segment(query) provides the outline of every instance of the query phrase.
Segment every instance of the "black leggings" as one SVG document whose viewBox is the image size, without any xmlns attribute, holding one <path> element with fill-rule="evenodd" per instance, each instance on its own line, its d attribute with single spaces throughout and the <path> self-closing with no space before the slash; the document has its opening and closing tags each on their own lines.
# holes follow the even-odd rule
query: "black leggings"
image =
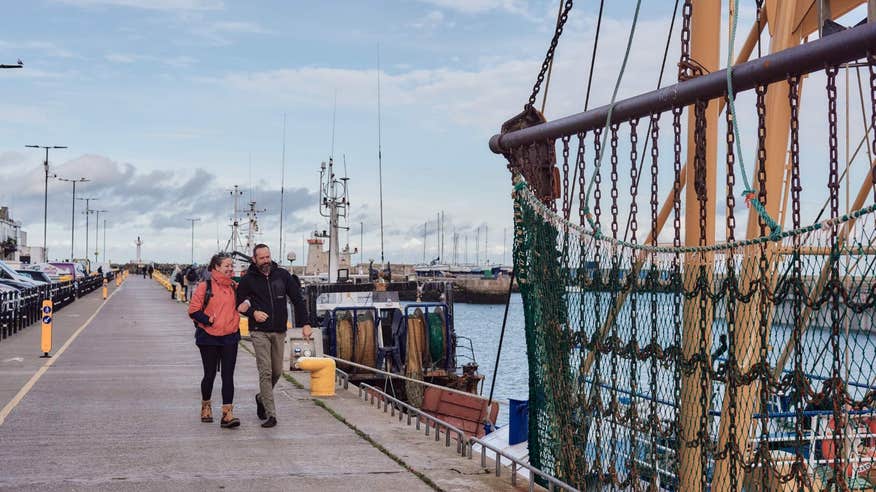
<svg viewBox="0 0 876 492">
<path fill-rule="evenodd" d="M 232 404 L 234 395 L 234 371 L 236 362 L 238 347 L 237 343 L 221 346 L 203 345 L 198 345 L 201 355 L 204 371 L 204 376 L 201 382 L 202 400 L 211 400 L 212 391 L 217 369 L 217 365 L 221 359 L 222 394 L 223 404 Z"/>
</svg>

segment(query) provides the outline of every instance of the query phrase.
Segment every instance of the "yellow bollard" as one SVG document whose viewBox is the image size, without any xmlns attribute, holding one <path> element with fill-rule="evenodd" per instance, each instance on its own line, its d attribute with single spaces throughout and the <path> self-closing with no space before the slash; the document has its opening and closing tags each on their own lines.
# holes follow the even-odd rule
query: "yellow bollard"
<svg viewBox="0 0 876 492">
<path fill-rule="evenodd" d="M 52 356 L 48 353 L 52 351 L 52 337 L 53 315 L 53 302 L 49 299 L 45 299 L 42 304 L 41 349 L 43 353 L 42 358 L 49 358 Z"/>
<path fill-rule="evenodd" d="M 248 318 L 245 316 L 241 316 L 240 319 L 239 323 L 239 327 L 240 333 L 242 337 L 249 337 L 250 335 L 249 329 L 248 326 Z"/>
<path fill-rule="evenodd" d="M 107 298 L 108 293 L 107 284 L 108 282 L 106 278 L 103 279 L 103 284 L 102 291 L 103 299 L 106 300 Z"/>
<path fill-rule="evenodd" d="M 121 277 L 120 275 L 116 275 L 114 276 L 116 287 L 119 287 L 121 283 Z"/>
<path fill-rule="evenodd" d="M 311 396 L 323 397 L 335 395 L 335 363 L 334 359 L 314 357 L 303 357 L 298 360 L 298 368 L 311 372 Z"/>
</svg>

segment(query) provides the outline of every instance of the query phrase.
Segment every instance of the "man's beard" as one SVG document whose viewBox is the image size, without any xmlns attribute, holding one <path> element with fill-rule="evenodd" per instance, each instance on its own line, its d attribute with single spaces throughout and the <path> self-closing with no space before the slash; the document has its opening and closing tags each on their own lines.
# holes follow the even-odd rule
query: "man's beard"
<svg viewBox="0 0 876 492">
<path fill-rule="evenodd" d="M 264 263 L 266 264 L 259 265 L 258 268 L 261 273 L 266 274 L 270 273 L 271 265 L 270 263 Z"/>
</svg>

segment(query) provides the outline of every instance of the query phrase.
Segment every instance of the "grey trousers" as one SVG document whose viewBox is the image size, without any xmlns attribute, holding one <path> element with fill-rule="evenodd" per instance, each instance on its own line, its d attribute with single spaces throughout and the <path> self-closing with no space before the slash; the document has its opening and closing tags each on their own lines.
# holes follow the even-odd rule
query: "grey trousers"
<svg viewBox="0 0 876 492">
<path fill-rule="evenodd" d="M 277 417 L 273 395 L 273 389 L 283 372 L 283 362 L 285 333 L 275 332 L 252 331 L 250 334 L 255 353 L 259 377 L 260 399 L 265 408 L 267 415 Z"/>
</svg>

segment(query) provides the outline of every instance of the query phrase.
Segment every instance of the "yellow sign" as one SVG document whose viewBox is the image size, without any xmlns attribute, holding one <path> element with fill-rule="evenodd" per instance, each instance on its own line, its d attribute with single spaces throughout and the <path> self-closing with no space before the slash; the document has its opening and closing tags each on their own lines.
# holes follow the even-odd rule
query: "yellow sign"
<svg viewBox="0 0 876 492">
<path fill-rule="evenodd" d="M 49 299 L 45 299 L 42 304 L 41 315 L 42 319 L 41 334 L 41 350 L 43 353 L 42 358 L 47 358 L 52 356 L 48 353 L 52 351 L 52 335 L 53 313 L 53 302 Z"/>
</svg>

